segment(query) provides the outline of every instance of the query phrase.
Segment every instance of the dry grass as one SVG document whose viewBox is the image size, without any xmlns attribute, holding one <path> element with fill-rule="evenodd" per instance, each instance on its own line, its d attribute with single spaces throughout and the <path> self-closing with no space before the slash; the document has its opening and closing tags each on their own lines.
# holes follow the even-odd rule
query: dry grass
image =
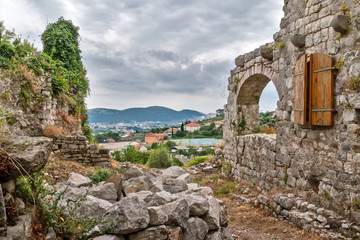
<svg viewBox="0 0 360 240">
<path fill-rule="evenodd" d="M 315 234 L 312 234 L 303 230 L 293 226 L 287 222 L 278 220 L 272 216 L 269 212 L 261 208 L 256 208 L 251 205 L 243 204 L 234 198 L 232 194 L 221 194 L 216 197 L 220 199 L 226 204 L 228 215 L 228 227 L 233 236 L 233 240 L 258 240 L 262 239 L 277 240 L 285 240 L 289 239 L 296 240 L 319 240 L 324 239 Z M 234 193 L 253 200 L 261 193 L 257 187 L 252 183 L 245 181 L 238 182 L 218 174 L 198 174 L 193 176 L 193 180 L 198 179 L 197 183 L 201 186 L 207 186 L 212 188 L 214 192 L 218 192 L 219 190 L 227 185 L 235 183 L 236 188 Z M 240 193 L 245 189 L 249 190 L 247 194 Z"/>
<path fill-rule="evenodd" d="M 2 179 L 6 179 L 16 170 L 18 169 L 16 167 L 10 158 L 5 151 L 0 148 L 0 178 Z"/>
<path fill-rule="evenodd" d="M 276 130 L 272 127 L 270 127 L 267 125 L 261 125 L 263 126 L 259 126 L 259 131 L 260 133 L 271 134 L 276 134 Z"/>
<path fill-rule="evenodd" d="M 43 132 L 44 136 L 53 138 L 61 134 L 64 134 L 63 129 L 55 126 L 49 125 L 47 126 L 46 127 Z"/>
</svg>

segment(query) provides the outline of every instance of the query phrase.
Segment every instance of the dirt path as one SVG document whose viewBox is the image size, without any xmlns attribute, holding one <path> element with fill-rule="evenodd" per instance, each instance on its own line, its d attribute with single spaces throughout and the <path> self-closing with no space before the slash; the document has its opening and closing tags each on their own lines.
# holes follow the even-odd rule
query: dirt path
<svg viewBox="0 0 360 240">
<path fill-rule="evenodd" d="M 217 198 L 225 202 L 227 207 L 229 227 L 228 227 L 233 236 L 234 240 L 298 240 L 319 240 L 324 239 L 317 235 L 307 232 L 289 224 L 287 222 L 278 220 L 272 216 L 265 209 L 256 208 L 249 204 L 244 204 L 234 198 L 234 194 L 242 195 L 247 198 L 255 198 L 259 193 L 256 189 L 256 187 L 248 183 L 244 182 L 234 184 L 234 182 L 218 174 L 198 174 L 193 176 L 193 180 L 201 186 L 207 186 L 212 188 Z M 240 193 L 245 189 L 247 190 L 245 195 Z"/>
</svg>

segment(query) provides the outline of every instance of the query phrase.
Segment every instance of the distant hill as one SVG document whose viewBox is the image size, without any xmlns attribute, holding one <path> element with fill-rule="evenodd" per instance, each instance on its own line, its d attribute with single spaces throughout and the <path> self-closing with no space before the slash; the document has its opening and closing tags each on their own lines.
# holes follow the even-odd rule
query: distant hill
<svg viewBox="0 0 360 240">
<path fill-rule="evenodd" d="M 198 111 L 190 110 L 185 110 L 177 111 L 169 108 L 158 106 L 151 106 L 153 107 L 141 108 L 131 108 L 123 110 L 100 108 L 90 109 L 88 110 L 89 120 L 90 123 L 104 123 L 109 124 L 122 122 L 126 123 L 135 122 L 160 121 L 161 122 L 175 122 L 201 118 L 206 115 Z"/>
</svg>

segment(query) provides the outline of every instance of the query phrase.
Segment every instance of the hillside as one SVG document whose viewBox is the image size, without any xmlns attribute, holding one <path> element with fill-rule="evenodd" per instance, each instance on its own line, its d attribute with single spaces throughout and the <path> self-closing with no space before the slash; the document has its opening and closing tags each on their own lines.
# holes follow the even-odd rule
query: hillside
<svg viewBox="0 0 360 240">
<path fill-rule="evenodd" d="M 192 110 L 185 110 L 177 111 L 169 108 L 157 106 L 151 106 L 153 107 L 141 108 L 131 108 L 123 110 L 110 109 L 102 108 L 90 109 L 88 110 L 89 120 L 90 123 L 105 123 L 109 124 L 114 123 L 125 122 L 123 123 L 134 122 L 158 121 L 162 122 L 183 121 L 193 119 L 197 119 L 205 115 L 200 112 Z"/>
</svg>

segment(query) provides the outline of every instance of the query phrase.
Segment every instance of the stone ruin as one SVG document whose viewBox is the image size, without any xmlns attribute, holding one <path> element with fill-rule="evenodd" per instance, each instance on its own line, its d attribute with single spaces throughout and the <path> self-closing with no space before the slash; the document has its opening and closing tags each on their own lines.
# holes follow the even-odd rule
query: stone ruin
<svg viewBox="0 0 360 240">
<path fill-rule="evenodd" d="M 317 0 L 285 0 L 283 17 L 280 24 L 280 31 L 274 34 L 274 41 L 243 55 L 238 56 L 235 60 L 236 67 L 232 70 L 228 82 L 229 97 L 225 106 L 224 143 L 224 160 L 232 165 L 231 175 L 237 179 L 244 179 L 257 183 L 268 197 L 259 197 L 260 204 L 273 212 L 276 217 L 290 221 L 298 226 L 333 238 L 358 237 L 360 233 L 360 140 L 360 52 L 360 10 L 359 1 Z M 263 89 L 271 80 L 275 86 L 279 99 L 277 109 L 276 135 L 252 134 L 259 124 L 259 99 Z M 287 195 L 274 197 L 271 193 L 279 189 L 290 193 L 289 204 L 284 202 Z"/>
</svg>

